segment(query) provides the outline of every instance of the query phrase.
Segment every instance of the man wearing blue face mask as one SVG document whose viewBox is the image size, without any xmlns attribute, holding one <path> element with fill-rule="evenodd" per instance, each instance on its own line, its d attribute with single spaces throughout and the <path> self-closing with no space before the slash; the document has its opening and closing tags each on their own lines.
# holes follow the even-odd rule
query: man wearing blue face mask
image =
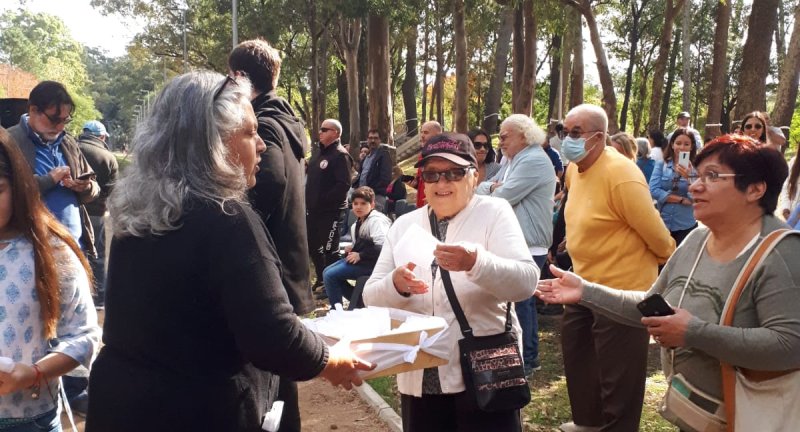
<svg viewBox="0 0 800 432">
<path fill-rule="evenodd" d="M 571 162 L 567 170 L 565 183 L 570 195 L 565 208 L 567 248 L 572 259 L 575 272 L 588 280 L 602 280 L 602 284 L 632 290 L 646 291 L 656 279 L 659 264 L 664 264 L 675 248 L 675 243 L 652 203 L 647 182 L 638 167 L 612 148 L 606 146 L 607 115 L 599 106 L 581 105 L 572 109 L 565 118 L 562 155 Z M 646 331 L 617 323 L 579 304 L 566 306 L 562 323 L 562 342 L 566 379 L 574 421 L 561 426 L 562 431 L 638 431 L 644 394 L 649 335 Z"/>
</svg>

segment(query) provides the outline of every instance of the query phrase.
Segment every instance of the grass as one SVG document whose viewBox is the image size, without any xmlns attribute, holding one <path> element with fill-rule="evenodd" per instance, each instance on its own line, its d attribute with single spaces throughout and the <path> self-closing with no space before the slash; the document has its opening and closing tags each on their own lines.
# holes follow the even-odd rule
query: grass
<svg viewBox="0 0 800 432">
<path fill-rule="evenodd" d="M 564 375 L 560 343 L 560 316 L 539 316 L 540 356 L 542 369 L 535 374 L 531 384 L 532 394 L 531 403 L 523 409 L 524 430 L 536 432 L 553 431 L 561 424 L 571 420 L 571 414 Z M 674 432 L 678 429 L 666 421 L 657 413 L 657 408 L 667 387 L 666 381 L 661 371 L 658 348 L 651 344 L 648 362 L 648 376 L 646 384 L 645 404 L 639 430 L 647 432 Z M 389 405 L 399 413 L 399 400 L 395 377 L 386 377 L 367 381 L 384 399 Z"/>
</svg>

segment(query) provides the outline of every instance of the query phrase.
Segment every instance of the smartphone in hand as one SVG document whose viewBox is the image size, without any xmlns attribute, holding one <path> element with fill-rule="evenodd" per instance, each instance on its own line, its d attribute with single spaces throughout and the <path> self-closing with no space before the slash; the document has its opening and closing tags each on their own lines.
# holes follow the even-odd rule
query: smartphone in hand
<svg viewBox="0 0 800 432">
<path fill-rule="evenodd" d="M 91 171 L 82 174 L 75 179 L 79 180 L 87 180 L 91 178 L 95 173 Z"/>
<path fill-rule="evenodd" d="M 637 307 L 644 317 L 665 316 L 672 315 L 675 313 L 672 307 L 665 301 L 661 295 L 656 293 L 648 297 L 637 304 Z"/>
<path fill-rule="evenodd" d="M 689 167 L 690 159 L 689 161 L 690 153 L 691 152 L 680 152 L 679 155 L 678 164 L 686 169 L 690 168 Z"/>
</svg>

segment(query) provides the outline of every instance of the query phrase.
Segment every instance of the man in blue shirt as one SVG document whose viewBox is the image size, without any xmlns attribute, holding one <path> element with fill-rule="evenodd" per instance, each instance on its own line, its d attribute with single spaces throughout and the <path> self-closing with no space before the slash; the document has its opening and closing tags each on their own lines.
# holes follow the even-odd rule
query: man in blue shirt
<svg viewBox="0 0 800 432">
<path fill-rule="evenodd" d="M 99 195 L 100 189 L 92 169 L 84 157 L 74 139 L 63 130 L 72 119 L 75 104 L 63 85 L 53 81 L 43 81 L 30 92 L 28 113 L 21 116 L 19 123 L 8 130 L 21 150 L 34 173 L 43 201 L 60 222 L 66 226 L 74 238 L 90 258 L 95 256 L 94 235 L 89 217 L 84 205 L 94 200 Z"/>
</svg>

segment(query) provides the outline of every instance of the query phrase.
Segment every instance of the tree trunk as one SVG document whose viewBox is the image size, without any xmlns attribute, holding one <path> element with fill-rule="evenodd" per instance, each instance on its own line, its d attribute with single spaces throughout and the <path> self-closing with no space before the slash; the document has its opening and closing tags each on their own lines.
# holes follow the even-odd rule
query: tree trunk
<svg viewBox="0 0 800 432">
<path fill-rule="evenodd" d="M 709 89 L 707 119 L 706 123 L 722 123 L 722 113 L 723 101 L 727 79 L 728 61 L 727 57 L 728 45 L 728 38 L 731 15 L 731 4 L 730 0 L 717 0 L 716 23 L 713 50 L 713 58 L 711 72 L 711 83 Z"/>
<path fill-rule="evenodd" d="M 682 79 L 683 83 L 682 94 L 682 111 L 691 111 L 691 89 L 692 85 L 691 78 L 691 52 L 690 48 L 691 40 L 691 1 L 685 5 L 683 12 L 682 33 Z"/>
<path fill-rule="evenodd" d="M 388 18 L 370 12 L 368 19 L 368 56 L 370 60 L 369 85 L 369 108 L 370 114 L 369 125 L 370 129 L 377 129 L 388 144 L 393 144 L 393 122 L 390 90 L 391 86 L 389 50 L 389 27 Z"/>
<path fill-rule="evenodd" d="M 358 64 L 358 92 L 359 96 L 358 100 L 359 118 L 360 127 L 359 128 L 359 143 L 366 138 L 369 128 L 369 102 L 367 96 L 368 67 L 367 56 L 367 44 L 368 37 L 367 32 L 362 29 L 361 36 L 361 41 L 359 45 L 357 62 Z"/>
<path fill-rule="evenodd" d="M 309 0 L 308 5 L 308 18 L 309 30 L 311 41 L 310 45 L 311 65 L 310 73 L 311 101 L 311 117 L 310 132 L 312 142 L 317 142 L 319 137 L 318 134 L 318 128 L 321 123 L 319 109 L 318 92 L 320 72 L 319 70 L 320 58 L 319 48 L 320 40 L 324 32 L 319 29 L 319 25 L 316 16 L 317 14 L 316 5 L 313 0 Z M 313 145 L 312 150 L 317 147 Z"/>
<path fill-rule="evenodd" d="M 554 113 L 556 118 L 560 120 L 564 117 L 565 109 L 568 105 L 569 77 L 572 67 L 572 62 L 573 40 L 570 29 L 566 29 L 562 37 L 562 49 L 560 71 L 560 94 L 558 99 L 559 105 Z M 571 18 L 568 14 L 567 16 L 567 21 Z M 576 13 L 573 11 L 568 11 L 571 13 Z"/>
<path fill-rule="evenodd" d="M 785 5 L 783 1 L 780 1 L 778 5 L 777 20 L 777 25 L 775 31 L 776 54 L 778 70 L 781 71 L 782 69 L 786 54 L 786 42 Z"/>
<path fill-rule="evenodd" d="M 633 82 L 633 76 L 634 68 L 638 52 L 638 48 L 640 36 L 640 32 L 639 25 L 642 11 L 648 0 L 642 0 L 640 8 L 638 1 L 630 1 L 631 7 L 631 12 L 630 19 L 632 20 L 631 29 L 628 41 L 630 45 L 628 55 L 629 62 L 627 68 L 623 103 L 620 115 L 620 129 L 625 131 L 627 124 L 627 117 Z"/>
<path fill-rule="evenodd" d="M 522 57 L 522 72 L 519 78 L 519 84 L 517 96 L 514 101 L 513 112 L 530 116 L 531 114 L 535 85 L 536 57 L 536 36 L 537 30 L 535 17 L 533 9 L 533 0 L 525 0 L 523 4 L 524 42 L 524 53 Z"/>
<path fill-rule="evenodd" d="M 430 12 L 427 7 L 425 10 L 425 29 L 423 41 L 423 54 L 422 65 L 423 69 L 422 84 L 422 90 L 423 90 L 421 102 L 422 115 L 421 118 L 421 123 L 425 123 L 428 119 L 427 101 L 428 93 L 428 87 L 427 83 L 428 75 L 428 66 L 430 42 L 429 35 L 430 37 Z"/>
<path fill-rule="evenodd" d="M 602 90 L 602 105 L 608 116 L 608 133 L 615 133 L 618 131 L 617 104 L 613 82 L 603 44 L 600 35 L 597 23 L 591 5 L 591 0 L 563 0 L 567 3 L 577 8 L 583 15 L 586 20 L 590 33 L 590 37 L 597 61 L 597 68 Z"/>
<path fill-rule="evenodd" d="M 647 85 L 648 75 L 640 67 L 641 75 L 639 83 L 639 91 L 638 102 L 635 104 L 633 112 L 633 130 L 634 136 L 642 136 L 646 132 L 641 129 L 642 124 L 643 110 L 647 96 Z"/>
<path fill-rule="evenodd" d="M 560 93 L 561 75 L 561 67 L 563 52 L 563 43 L 562 45 L 563 36 L 559 34 L 554 34 L 552 37 L 552 42 L 553 53 L 550 64 L 550 81 L 548 101 L 548 111 L 546 123 L 549 124 L 551 119 L 553 119 L 558 107 Z"/>
<path fill-rule="evenodd" d="M 441 124 L 444 125 L 443 103 L 444 93 L 445 66 L 444 55 L 444 46 L 443 37 L 444 29 L 440 25 L 436 31 L 435 51 L 436 57 L 436 77 L 433 88 L 435 93 L 432 97 L 431 104 L 431 115 L 432 117 L 435 109 L 436 120 Z M 438 2 L 434 2 L 435 14 L 436 18 L 441 18 L 442 14 Z"/>
<path fill-rule="evenodd" d="M 417 103 L 416 97 L 417 93 L 417 78 L 416 73 L 417 57 L 416 53 L 418 32 L 416 23 L 410 27 L 407 35 L 406 46 L 405 76 L 402 85 L 402 91 L 404 108 L 406 120 L 406 135 L 409 137 L 415 136 L 418 132 Z"/>
<path fill-rule="evenodd" d="M 670 52 L 670 44 L 672 41 L 673 27 L 675 16 L 683 6 L 685 0 L 666 0 L 664 21 L 659 41 L 659 52 L 655 64 L 653 74 L 651 101 L 648 120 L 648 129 L 656 129 L 663 130 L 663 125 L 659 126 L 661 115 L 661 108 L 664 95 L 664 79 L 666 72 L 666 67 Z"/>
<path fill-rule="evenodd" d="M 781 70 L 779 83 L 777 91 L 777 99 L 771 117 L 772 124 L 776 126 L 790 126 L 798 93 L 798 82 L 800 82 L 800 5 L 795 7 L 794 16 L 794 24 L 788 51 Z"/>
<path fill-rule="evenodd" d="M 343 137 L 347 136 L 347 142 L 351 144 L 350 154 L 358 156 L 360 137 L 361 139 L 360 122 L 359 67 L 358 56 L 362 34 L 362 23 L 361 18 L 348 18 L 340 17 L 339 30 L 336 36 L 336 41 L 343 54 L 345 65 L 345 79 L 347 86 L 346 101 L 348 109 L 344 115 L 340 114 L 340 120 L 343 124 Z M 349 124 L 349 128 L 344 128 L 345 123 Z M 340 95 L 340 107 L 342 99 Z"/>
<path fill-rule="evenodd" d="M 347 74 L 345 70 L 341 70 L 336 74 L 337 96 L 337 100 L 338 118 L 342 125 L 342 141 L 345 143 L 352 143 L 353 141 L 349 139 L 351 130 L 350 126 L 349 109 L 350 104 L 348 95 Z"/>
<path fill-rule="evenodd" d="M 777 8 L 780 0 L 754 0 L 752 6 L 750 17 L 748 21 L 748 34 L 743 49 L 746 61 L 743 61 L 739 80 L 737 115 L 742 116 L 752 111 L 764 111 L 766 107 L 766 78 L 769 72 L 770 56 L 772 39 L 777 21 Z"/>
<path fill-rule="evenodd" d="M 468 129 L 467 101 L 468 97 L 467 72 L 468 67 L 467 62 L 467 42 L 465 25 L 464 4 L 464 0 L 453 0 L 453 14 L 455 51 L 456 63 L 455 67 L 456 83 L 453 118 L 453 131 L 461 133 L 466 133 Z"/>
<path fill-rule="evenodd" d="M 658 123 L 660 130 L 664 130 L 666 124 L 666 120 L 669 110 L 670 101 L 672 94 L 672 89 L 674 84 L 677 59 L 679 50 L 679 40 L 682 38 L 680 28 L 676 33 L 671 50 L 667 75 L 667 80 L 664 91 L 664 95 L 662 99 L 662 104 Z"/>
<path fill-rule="evenodd" d="M 583 103 L 584 83 L 583 39 L 582 38 L 582 15 L 576 10 L 569 13 L 572 17 L 571 21 L 572 23 L 571 35 L 572 41 L 572 66 L 570 76 L 570 86 L 569 107 L 570 109 Z"/>
<path fill-rule="evenodd" d="M 485 99 L 485 103 L 484 116 L 482 124 L 483 128 L 491 134 L 496 132 L 499 119 L 499 114 L 504 84 L 507 71 L 511 37 L 515 16 L 515 12 L 513 8 L 506 6 L 505 11 L 501 14 L 504 18 L 497 35 L 497 43 L 494 58 L 494 67 L 489 87 Z"/>
<path fill-rule="evenodd" d="M 512 70 L 512 98 L 511 102 L 512 108 L 512 112 L 517 112 L 518 101 L 521 90 L 523 78 L 525 56 L 524 37 L 524 19 L 522 2 L 520 2 L 515 9 L 514 23 L 513 28 L 513 47 Z"/>
</svg>

